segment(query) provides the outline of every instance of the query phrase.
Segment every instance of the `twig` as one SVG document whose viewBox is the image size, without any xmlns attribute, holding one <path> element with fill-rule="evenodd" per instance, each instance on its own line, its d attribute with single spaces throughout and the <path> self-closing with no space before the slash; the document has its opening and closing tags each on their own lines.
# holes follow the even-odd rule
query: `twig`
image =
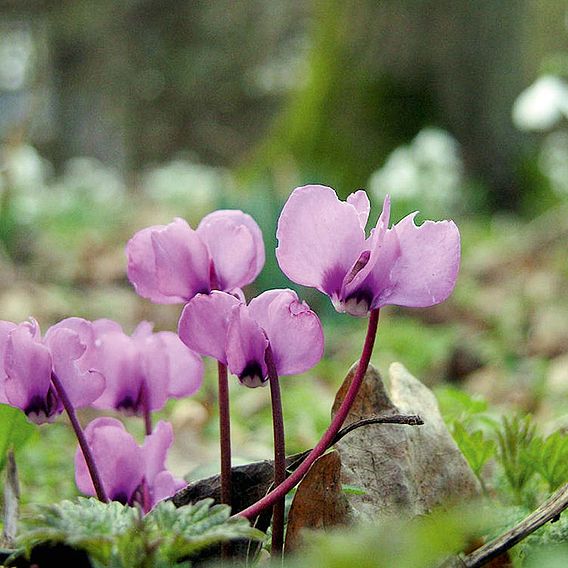
<svg viewBox="0 0 568 568">
<path fill-rule="evenodd" d="M 557 491 L 537 509 L 511 529 L 488 543 L 480 547 L 471 553 L 461 557 L 454 557 L 444 564 L 444 568 L 479 568 L 485 565 L 495 558 L 508 550 L 550 521 L 554 522 L 558 520 L 562 512 L 568 508 L 568 482 Z"/>
</svg>

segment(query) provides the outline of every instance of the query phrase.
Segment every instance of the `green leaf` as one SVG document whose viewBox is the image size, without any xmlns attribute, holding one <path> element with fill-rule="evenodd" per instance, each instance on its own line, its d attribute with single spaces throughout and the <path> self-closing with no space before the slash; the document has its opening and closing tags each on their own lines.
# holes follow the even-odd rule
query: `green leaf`
<svg viewBox="0 0 568 568">
<path fill-rule="evenodd" d="M 251 527 L 246 519 L 238 517 L 230 518 L 230 508 L 223 505 L 212 505 L 214 500 L 208 499 L 195 504 L 177 508 L 170 502 L 161 502 L 145 517 L 145 525 L 150 543 L 154 546 L 158 544 L 158 558 L 162 561 L 176 562 L 195 554 L 210 546 L 235 539 L 243 539 L 262 540 L 266 537 L 262 532 Z"/>
<path fill-rule="evenodd" d="M 522 503 L 524 498 L 523 490 L 531 479 L 537 472 L 535 464 L 534 455 L 539 454 L 543 443 L 542 439 L 536 435 L 536 429 L 530 416 L 521 417 L 516 415 L 510 419 L 504 416 L 501 429 L 497 431 L 498 450 L 497 454 L 504 471 L 507 481 L 518 503 Z"/>
<path fill-rule="evenodd" d="M 115 502 L 104 504 L 92 498 L 79 498 L 75 501 L 63 501 L 57 504 L 36 506 L 31 515 L 23 520 L 23 528 L 17 544 L 28 556 L 36 545 L 47 543 L 62 543 L 86 551 L 93 563 L 101 567 L 124 568 L 169 567 L 198 553 L 209 546 L 236 539 L 264 540 L 265 534 L 253 528 L 245 518 L 230 518 L 230 508 L 223 505 L 213 505 L 213 500 L 206 500 L 195 504 L 177 508 L 170 502 L 161 502 L 144 517 L 138 509 Z"/>
<path fill-rule="evenodd" d="M 105 504 L 93 498 L 80 498 L 75 501 L 63 501 L 57 504 L 36 506 L 32 511 L 31 515 L 22 519 L 22 530 L 17 543 L 28 555 L 34 547 L 42 543 L 64 543 L 73 547 L 84 550 L 95 560 L 105 565 L 110 564 L 118 549 L 130 542 L 138 545 L 136 530 L 139 523 L 139 510 L 114 502 Z M 140 555 L 133 554 L 133 558 Z"/>
<path fill-rule="evenodd" d="M 568 481 L 568 436 L 560 431 L 556 431 L 545 439 L 533 452 L 531 456 L 537 470 L 547 482 L 551 492 L 555 491 L 561 485 Z"/>
<path fill-rule="evenodd" d="M 368 493 L 367 492 L 364 488 L 352 485 L 347 484 L 343 484 L 342 487 L 342 491 L 344 494 L 351 495 L 365 495 Z"/>
<path fill-rule="evenodd" d="M 33 424 L 29 422 L 22 411 L 18 409 L 5 404 L 0 404 L 0 470 L 4 469 L 7 452 L 11 447 L 16 452 L 24 446 L 33 433 L 37 432 L 37 427 Z"/>
<path fill-rule="evenodd" d="M 484 432 L 479 430 L 469 433 L 460 422 L 456 422 L 453 427 L 453 434 L 455 441 L 477 477 L 481 479 L 481 474 L 483 467 L 490 458 L 494 456 L 496 449 L 496 444 L 494 440 L 486 438 Z"/>
</svg>

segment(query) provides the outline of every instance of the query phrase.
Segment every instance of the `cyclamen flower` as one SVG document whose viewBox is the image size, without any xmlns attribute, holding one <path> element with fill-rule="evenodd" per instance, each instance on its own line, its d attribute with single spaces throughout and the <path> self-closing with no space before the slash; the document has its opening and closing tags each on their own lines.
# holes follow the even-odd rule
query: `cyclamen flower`
<svg viewBox="0 0 568 568">
<path fill-rule="evenodd" d="M 153 334 L 150 322 L 141 322 L 130 337 L 125 334 L 118 323 L 108 320 L 98 320 L 93 322 L 96 339 L 96 357 L 98 366 L 106 377 L 106 387 L 100 397 L 93 403 L 94 407 L 104 409 L 112 408 L 134 414 L 162 409 L 169 398 L 179 398 L 194 394 L 201 385 L 203 374 L 203 363 L 200 356 L 186 347 L 175 333 L 164 331 Z"/>
<path fill-rule="evenodd" d="M 427 307 L 444 301 L 454 289 L 460 262 L 460 238 L 458 229 L 452 221 L 425 222 L 420 226 L 414 225 L 414 212 L 389 229 L 390 201 L 387 196 L 376 226 L 366 238 L 365 231 L 370 209 L 369 199 L 363 189 L 351 194 L 345 202 L 340 201 L 333 189 L 319 185 L 308 185 L 295 189 L 284 206 L 278 222 L 277 237 L 279 242 L 276 254 L 281 269 L 293 282 L 316 288 L 330 297 L 337 311 L 364 317 L 369 311 L 388 304 L 410 307 Z"/>
<path fill-rule="evenodd" d="M 287 290 L 268 290 L 252 300 L 248 306 L 242 301 L 227 293 L 215 291 L 208 295 L 199 294 L 185 306 L 179 322 L 178 332 L 183 342 L 191 348 L 203 355 L 210 356 L 227 365 L 230 371 L 237 376 L 242 384 L 251 387 L 257 387 L 266 384 L 268 371 L 265 360 L 266 350 L 270 343 L 276 368 L 279 375 L 299 374 L 313 367 L 322 357 L 324 344 L 323 331 L 318 317 L 305 302 L 301 302 L 295 292 Z"/>
<path fill-rule="evenodd" d="M 185 220 L 178 218 L 168 225 L 151 226 L 136 233 L 127 244 L 126 251 L 128 259 L 128 277 L 139 295 L 157 304 L 186 303 L 198 293 L 209 293 L 213 288 L 230 292 L 252 282 L 262 269 L 265 259 L 264 245 L 261 231 L 253 218 L 239 210 L 220 210 L 212 213 L 203 218 L 196 230 L 192 229 Z"/>
<path fill-rule="evenodd" d="M 126 430 L 121 422 L 115 418 L 102 417 L 94 420 L 85 428 L 85 436 L 91 449 L 109 499 L 130 505 L 140 503 L 146 513 L 159 501 L 172 495 L 187 484 L 183 481 L 175 478 L 166 468 L 165 464 L 167 452 L 173 442 L 173 432 L 171 424 L 163 421 L 158 422 L 152 433 L 146 437 L 143 445 L 139 446 L 133 437 Z M 75 459 L 75 478 L 79 490 L 85 494 L 95 496 L 95 491 L 82 452 L 77 448 Z"/>
<path fill-rule="evenodd" d="M 0 322 L 0 401 L 22 409 L 30 421 L 40 424 L 53 421 L 63 410 L 62 404 L 52 384 L 51 377 L 54 372 L 63 385 L 71 403 L 75 408 L 87 406 L 100 396 L 105 386 L 105 380 L 101 373 L 93 367 L 94 334 L 91 322 L 78 318 L 68 318 L 51 327 L 42 340 L 39 326 L 35 319 L 18 324 L 4 321 Z"/>
</svg>

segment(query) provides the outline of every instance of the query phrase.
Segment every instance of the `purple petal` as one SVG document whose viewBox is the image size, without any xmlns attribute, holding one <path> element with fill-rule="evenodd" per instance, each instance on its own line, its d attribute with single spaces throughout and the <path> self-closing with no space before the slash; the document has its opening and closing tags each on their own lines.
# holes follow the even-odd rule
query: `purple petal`
<svg viewBox="0 0 568 568">
<path fill-rule="evenodd" d="M 340 298 L 333 303 L 339 312 L 345 312 L 358 317 L 366 316 L 371 306 L 374 293 L 369 290 L 363 284 L 379 259 L 385 260 L 384 239 L 388 227 L 390 216 L 390 198 L 387 194 L 384 201 L 382 211 L 375 226 L 366 242 L 364 251 L 346 276 L 343 282 Z"/>
<path fill-rule="evenodd" d="M 4 384 L 6 379 L 6 374 L 4 370 L 4 358 L 6 347 L 9 337 L 10 332 L 17 327 L 16 324 L 8 321 L 0 320 L 0 403 L 8 403 L 5 393 L 5 388 Z"/>
<path fill-rule="evenodd" d="M 232 308 L 242 302 L 232 295 L 218 291 L 214 291 L 210 294 L 199 294 L 188 303 L 184 308 L 179 321 L 178 332 L 181 339 L 189 348 L 203 356 L 210 356 L 225 364 L 227 363 L 226 348 L 226 341 L 228 321 Z"/>
<path fill-rule="evenodd" d="M 365 230 L 369 215 L 370 211 L 370 202 L 368 196 L 364 190 L 358 190 L 347 197 L 346 202 L 354 206 L 357 211 L 361 228 Z"/>
<path fill-rule="evenodd" d="M 131 435 L 126 430 L 121 422 L 113 418 L 103 417 L 93 420 L 85 429 L 85 434 L 88 444 L 91 449 L 105 489 L 110 499 L 119 501 L 123 503 L 130 503 L 134 493 L 143 480 L 145 464 L 142 450 Z M 81 450 L 77 448 L 75 459 L 75 478 L 79 490 L 85 494 L 94 496 L 96 494 Z"/>
<path fill-rule="evenodd" d="M 154 411 L 162 409 L 167 401 L 170 372 L 168 354 L 166 350 L 165 343 L 158 334 L 152 334 L 148 336 L 143 336 L 133 337 L 133 341 L 137 347 L 141 370 L 140 379 L 140 387 L 145 386 L 146 403 L 149 410 Z"/>
<path fill-rule="evenodd" d="M 92 322 L 93 328 L 95 335 L 95 340 L 105 334 L 111 332 L 115 332 L 124 333 L 121 325 L 114 321 L 109 319 L 102 318 Z"/>
<path fill-rule="evenodd" d="M 418 227 L 414 223 L 415 212 L 405 218 L 385 234 L 382 252 L 370 276 L 374 279 L 375 293 L 372 308 L 389 304 L 411 307 L 428 307 L 446 300 L 455 287 L 460 261 L 460 237 L 458 229 L 452 221 L 443 221 L 439 222 L 427 221 Z"/>
<path fill-rule="evenodd" d="M 151 239 L 154 253 L 158 291 L 165 296 L 179 298 L 188 301 L 198 293 L 207 293 L 210 289 L 210 257 L 206 246 L 198 234 L 183 219 L 176 219 L 163 229 L 152 232 Z"/>
<path fill-rule="evenodd" d="M 150 493 L 151 493 L 151 507 L 153 507 L 160 501 L 173 496 L 179 490 L 187 486 L 187 482 L 182 479 L 175 478 L 169 471 L 163 470 L 157 474 L 154 478 Z"/>
<path fill-rule="evenodd" d="M 164 225 L 149 227 L 137 232 L 128 242 L 126 248 L 126 252 L 128 261 L 127 270 L 127 275 L 137 294 L 152 301 L 160 304 L 181 303 L 185 300 L 182 296 L 169 295 L 165 295 L 160 292 L 158 279 L 154 249 L 152 241 L 153 232 L 165 229 Z"/>
<path fill-rule="evenodd" d="M 4 367 L 6 375 L 5 386 L 5 395 L 10 404 L 23 410 L 30 420 L 39 423 L 52 420 L 62 409 L 53 392 L 51 385 L 52 359 L 48 348 L 40 342 L 39 328 L 34 320 L 17 325 L 10 333 L 5 347 L 4 360 Z"/>
<path fill-rule="evenodd" d="M 167 394 L 172 397 L 179 398 L 193 395 L 200 387 L 202 383 L 204 368 L 202 358 L 196 353 L 190 349 L 182 342 L 177 334 L 165 331 L 157 334 L 162 342 L 167 358 L 169 374 Z M 148 381 L 151 382 L 151 377 L 148 377 Z"/>
<path fill-rule="evenodd" d="M 334 190 L 328 187 L 316 185 L 309 185 L 295 189 L 284 206 L 278 222 L 277 236 L 279 244 L 276 253 L 280 267 L 287 276 L 296 283 L 316 288 L 332 297 L 338 295 L 344 278 L 360 255 L 365 243 L 365 234 L 360 223 L 360 211 L 353 204 L 340 201 Z M 361 197 L 355 199 L 360 207 Z"/>
<path fill-rule="evenodd" d="M 277 370 L 279 375 L 299 374 L 309 369 L 319 362 L 323 354 L 324 344 L 324 339 L 322 327 L 318 317 L 305 302 L 301 302 L 295 292 L 291 290 L 272 290 L 263 293 L 251 301 L 249 307 L 249 313 L 259 324 L 267 334 L 272 349 Z"/>
<path fill-rule="evenodd" d="M 209 255 L 206 247 L 194 230 L 183 220 L 178 218 L 168 225 L 160 225 L 149 227 L 138 232 L 129 240 L 126 249 L 128 260 L 127 275 L 138 294 L 156 303 L 166 304 L 171 303 L 181 303 L 189 299 L 198 292 L 209 290 Z"/>
<path fill-rule="evenodd" d="M 172 445 L 174 437 L 172 425 L 168 422 L 161 420 L 155 426 L 152 433 L 145 438 L 142 448 L 144 454 L 145 468 L 145 478 L 149 485 L 152 486 L 153 481 L 157 474 L 166 469 L 166 464 L 167 452 Z"/>
<path fill-rule="evenodd" d="M 227 340 L 226 347 L 228 367 L 233 374 L 237 375 L 242 384 L 251 387 L 261 386 L 266 383 L 267 371 L 265 360 L 265 353 L 268 342 L 265 334 L 255 319 L 252 318 L 246 305 L 240 304 L 232 309 L 227 332 Z"/>
<path fill-rule="evenodd" d="M 141 321 L 136 327 L 132 333 L 131 337 L 136 340 L 140 339 L 144 339 L 152 336 L 154 327 L 153 323 L 146 321 Z"/>
<path fill-rule="evenodd" d="M 212 213 L 203 218 L 198 227 L 197 232 L 207 246 L 214 263 L 216 275 L 218 279 L 219 289 L 228 291 L 233 288 L 242 287 L 254 281 L 264 265 L 265 259 L 264 244 L 261 231 L 253 218 L 239 210 L 220 210 Z"/>
<path fill-rule="evenodd" d="M 130 412 L 137 413 L 139 408 L 142 380 L 142 373 L 139 349 L 133 340 L 122 332 L 109 332 L 97 338 L 98 367 L 106 380 L 106 386 L 101 396 L 93 402 L 94 407 L 104 409 L 120 409 Z"/>
<path fill-rule="evenodd" d="M 101 373 L 94 369 L 86 370 L 79 364 L 86 351 L 87 347 L 78 333 L 68 328 L 60 327 L 50 333 L 50 348 L 54 371 L 60 380 L 72 405 L 76 408 L 87 406 L 101 396 L 105 387 L 105 380 Z"/>
<path fill-rule="evenodd" d="M 75 333 L 84 347 L 83 354 L 78 356 L 77 360 L 77 364 L 83 371 L 87 371 L 96 367 L 97 358 L 95 342 L 96 338 L 94 326 L 91 322 L 82 318 L 75 317 L 71 317 L 63 320 L 50 327 L 45 334 L 44 343 L 52 350 L 52 337 L 55 332 L 60 329 L 67 329 Z"/>
</svg>

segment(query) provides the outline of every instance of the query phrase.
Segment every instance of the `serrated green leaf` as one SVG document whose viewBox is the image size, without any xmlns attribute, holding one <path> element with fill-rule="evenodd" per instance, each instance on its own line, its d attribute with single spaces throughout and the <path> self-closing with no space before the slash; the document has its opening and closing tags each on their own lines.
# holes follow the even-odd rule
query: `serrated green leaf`
<svg viewBox="0 0 568 568">
<path fill-rule="evenodd" d="M 262 540 L 265 536 L 262 532 L 252 528 L 247 520 L 243 518 L 230 518 L 230 508 L 223 505 L 213 505 L 210 499 L 195 504 L 177 508 L 170 502 L 159 503 L 145 518 L 145 526 L 149 539 L 154 543 L 160 543 L 157 552 L 159 557 L 168 561 L 173 562 L 192 556 L 210 546 L 231 540 L 244 538 L 255 540 Z"/>
<path fill-rule="evenodd" d="M 149 566 L 166 568 L 197 553 L 210 546 L 235 539 L 262 540 L 265 536 L 262 532 L 252 528 L 245 518 L 230 518 L 230 510 L 228 506 L 214 505 L 211 499 L 177 509 L 171 502 L 161 502 L 143 518 L 138 510 L 115 502 L 104 504 L 95 499 L 79 498 L 75 501 L 64 501 L 55 505 L 44 505 L 35 507 L 30 516 L 24 519 L 22 532 L 17 543 L 29 555 L 34 547 L 42 543 L 63 543 L 86 552 L 95 565 L 107 568 L 141 568 Z"/>
<path fill-rule="evenodd" d="M 78 498 L 78 501 L 63 501 L 57 504 L 36 506 L 30 515 L 22 519 L 22 531 L 17 543 L 29 554 L 35 545 L 46 542 L 55 543 L 61 542 L 86 551 L 89 556 L 105 565 L 111 561 L 116 546 L 123 542 L 127 542 L 134 538 L 139 521 L 139 514 L 137 510 L 115 502 L 104 504 L 92 498 Z"/>
<path fill-rule="evenodd" d="M 501 428 L 497 432 L 498 451 L 497 455 L 503 468 L 507 481 L 518 503 L 524 500 L 523 490 L 531 479 L 537 472 L 534 456 L 541 452 L 543 441 L 536 433 L 536 428 L 530 416 L 521 417 L 517 415 L 510 419 L 504 416 Z"/>
<path fill-rule="evenodd" d="M 484 466 L 487 462 L 495 453 L 496 449 L 496 445 L 495 441 L 487 438 L 482 430 L 477 430 L 473 432 L 468 432 L 460 422 L 455 422 L 453 429 L 453 436 L 459 448 L 477 477 L 481 479 L 481 473 Z"/>
<path fill-rule="evenodd" d="M 555 491 L 561 485 L 568 481 L 568 436 L 560 431 L 557 431 L 548 436 L 539 446 L 535 448 L 530 456 L 534 463 L 537 470 L 546 481 L 551 492 Z"/>
</svg>

